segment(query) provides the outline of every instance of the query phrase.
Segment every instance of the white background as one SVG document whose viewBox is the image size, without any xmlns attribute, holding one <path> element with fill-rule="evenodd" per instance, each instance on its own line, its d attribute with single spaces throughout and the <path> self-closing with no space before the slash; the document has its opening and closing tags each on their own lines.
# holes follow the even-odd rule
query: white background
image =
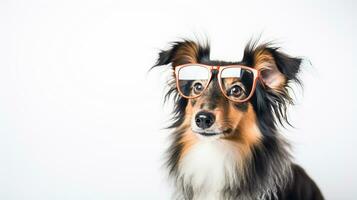
<svg viewBox="0 0 357 200">
<path fill-rule="evenodd" d="M 296 162 L 302 165 L 319 185 L 327 199 L 352 200 L 357 198 L 357 170 L 356 153 L 357 142 L 356 105 L 357 41 L 356 2 L 352 1 L 219 1 L 215 2 L 182 0 L 177 2 L 161 1 L 50 1 L 20 1 L 0 0 L 0 200 L 89 199 L 170 199 L 170 190 L 164 175 L 162 154 L 167 144 L 168 130 L 161 129 L 169 124 L 169 115 L 172 104 L 163 105 L 164 84 L 169 72 L 163 68 L 147 72 L 156 60 L 159 49 L 168 47 L 168 42 L 184 37 L 193 38 L 210 38 L 212 59 L 241 60 L 244 46 L 251 37 L 262 35 L 262 40 L 276 40 L 288 54 L 307 57 L 313 65 L 304 65 L 302 76 L 305 87 L 304 92 L 297 91 L 297 105 L 290 109 L 291 119 L 296 128 L 282 130 L 292 142 Z"/>
</svg>

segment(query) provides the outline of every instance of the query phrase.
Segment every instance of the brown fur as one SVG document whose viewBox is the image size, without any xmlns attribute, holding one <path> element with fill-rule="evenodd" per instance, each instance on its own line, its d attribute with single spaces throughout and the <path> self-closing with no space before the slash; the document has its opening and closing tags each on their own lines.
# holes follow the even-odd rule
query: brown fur
<svg viewBox="0 0 357 200">
<path fill-rule="evenodd" d="M 175 55 L 172 60 L 172 65 L 175 66 L 191 63 L 197 63 L 198 49 L 198 47 L 196 43 L 192 42 L 187 42 L 178 49 Z"/>
<path fill-rule="evenodd" d="M 254 54 L 254 66 L 257 70 L 261 72 L 263 81 L 266 85 L 273 89 L 277 90 L 281 90 L 285 85 L 286 83 L 286 79 L 284 75 L 279 71 L 272 54 L 263 48 L 258 47 Z"/>
</svg>

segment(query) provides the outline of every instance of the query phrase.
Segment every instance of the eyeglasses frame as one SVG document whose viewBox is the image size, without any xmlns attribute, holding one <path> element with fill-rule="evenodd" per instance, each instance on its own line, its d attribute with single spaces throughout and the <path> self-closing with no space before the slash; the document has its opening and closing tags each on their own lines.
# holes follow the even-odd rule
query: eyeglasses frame
<svg viewBox="0 0 357 200">
<path fill-rule="evenodd" d="M 198 97 L 202 95 L 206 90 L 210 84 L 212 80 L 214 70 L 218 70 L 218 74 L 217 74 L 219 86 L 221 91 L 226 98 L 234 102 L 238 103 L 242 103 L 247 101 L 252 97 L 254 93 L 256 88 L 256 84 L 257 80 L 260 76 L 260 71 L 250 67 L 242 65 L 236 65 L 218 66 L 214 66 L 196 63 L 188 63 L 190 64 L 185 64 L 176 66 L 174 70 L 174 74 L 176 81 L 176 86 L 181 96 L 188 99 L 193 99 Z M 229 97 L 226 93 L 223 88 L 221 77 L 221 74 L 223 70 L 229 68 L 239 68 L 249 70 L 253 72 L 253 84 L 252 88 L 248 97 L 242 100 L 234 100 Z M 191 65 L 196 66 L 204 67 L 204 68 L 208 69 L 209 73 L 208 82 L 202 91 L 198 94 L 194 96 L 188 96 L 184 95 L 179 86 L 179 71 L 183 68 Z"/>
</svg>

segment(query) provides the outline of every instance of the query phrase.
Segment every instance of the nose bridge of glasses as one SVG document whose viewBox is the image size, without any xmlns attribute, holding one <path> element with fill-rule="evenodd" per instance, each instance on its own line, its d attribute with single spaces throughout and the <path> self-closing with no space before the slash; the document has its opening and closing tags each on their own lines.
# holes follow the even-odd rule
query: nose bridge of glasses
<svg viewBox="0 0 357 200">
<path fill-rule="evenodd" d="M 220 67 L 221 66 L 211 66 L 211 70 L 214 71 L 212 70 L 217 70 L 218 71 Z"/>
<path fill-rule="evenodd" d="M 210 70 L 212 77 L 211 79 L 214 80 L 212 79 L 217 79 L 217 77 L 219 73 L 220 66 L 211 66 Z"/>
</svg>

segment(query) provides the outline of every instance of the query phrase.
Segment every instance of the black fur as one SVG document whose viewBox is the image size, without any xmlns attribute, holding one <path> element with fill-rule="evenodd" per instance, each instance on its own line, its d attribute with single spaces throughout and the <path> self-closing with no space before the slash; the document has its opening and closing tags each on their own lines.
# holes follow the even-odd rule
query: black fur
<svg viewBox="0 0 357 200">
<path fill-rule="evenodd" d="M 279 70 L 286 78 L 287 82 L 284 88 L 278 92 L 264 85 L 262 82 L 258 81 L 254 96 L 249 100 L 253 107 L 258 119 L 258 125 L 263 137 L 261 146 L 252 149 L 253 158 L 248 163 L 248 171 L 244 174 L 239 174 L 239 176 L 244 176 L 244 182 L 237 183 L 237 187 L 231 188 L 228 184 L 223 192 L 226 199 L 238 199 L 249 196 L 253 199 L 260 190 L 265 190 L 268 188 L 274 188 L 278 191 L 268 198 L 283 200 L 320 200 L 324 199 L 320 191 L 314 182 L 309 177 L 302 168 L 292 163 L 290 155 L 288 151 L 289 145 L 286 141 L 282 139 L 277 130 L 277 126 L 285 123 L 289 124 L 286 111 L 288 105 L 293 103 L 288 91 L 290 83 L 294 82 L 300 84 L 298 73 L 300 70 L 301 59 L 289 56 L 279 51 L 279 48 L 273 47 L 270 43 L 259 45 L 255 42 L 249 42 L 245 49 L 242 61 L 238 62 L 227 62 L 210 60 L 210 50 L 209 45 L 198 45 L 197 59 L 198 63 L 221 66 L 235 64 L 240 64 L 253 67 L 254 61 L 254 52 L 258 49 L 264 49 L 272 54 Z M 168 157 L 166 162 L 170 175 L 177 178 L 179 157 L 182 151 L 182 146 L 179 142 L 185 127 L 184 127 L 172 133 L 172 142 L 167 153 Z M 165 97 L 166 100 L 172 97 L 176 103 L 173 112 L 173 124 L 168 128 L 176 128 L 181 126 L 184 119 L 186 106 L 189 101 L 179 95 L 175 86 L 175 82 L 170 82 L 171 87 Z M 189 40 L 174 42 L 169 50 L 164 50 L 159 53 L 159 57 L 154 67 L 162 65 L 170 64 L 180 46 L 188 42 L 194 42 Z M 184 199 L 192 199 L 194 192 L 189 185 L 180 185 Z M 237 109 L 242 109 L 246 108 L 245 104 L 237 104 Z M 272 176 L 280 180 L 276 180 L 272 181 Z M 181 184 L 180 180 L 176 180 L 176 184 Z"/>
</svg>

